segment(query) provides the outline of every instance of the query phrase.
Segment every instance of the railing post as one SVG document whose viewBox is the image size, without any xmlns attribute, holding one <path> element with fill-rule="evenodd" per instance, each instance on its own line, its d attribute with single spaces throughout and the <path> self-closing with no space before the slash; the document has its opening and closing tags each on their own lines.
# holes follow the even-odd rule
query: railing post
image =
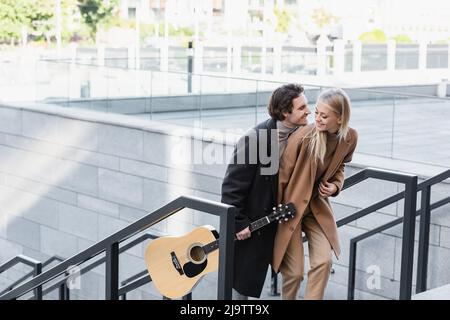
<svg viewBox="0 0 450 320">
<path fill-rule="evenodd" d="M 192 300 L 192 292 L 189 292 L 189 293 L 183 296 L 182 299 L 183 300 Z"/>
<path fill-rule="evenodd" d="M 70 300 L 70 289 L 68 288 L 66 280 L 61 285 L 60 283 L 59 290 L 59 300 Z"/>
<path fill-rule="evenodd" d="M 219 255 L 218 283 L 217 300 L 232 300 L 233 269 L 234 257 L 234 242 L 235 220 L 235 208 L 232 207 L 227 210 L 225 214 L 221 214 L 220 219 Z"/>
<path fill-rule="evenodd" d="M 106 285 L 105 300 L 119 300 L 119 273 L 118 275 L 119 267 L 119 246 L 118 242 L 115 242 L 106 248 L 106 275 L 105 277 L 106 281 Z"/>
<path fill-rule="evenodd" d="M 42 284 L 34 289 L 34 293 L 36 300 L 42 300 L 43 296 L 42 289 Z M 42 273 L 42 263 L 38 262 L 34 267 L 34 276 L 36 276 Z"/>
<path fill-rule="evenodd" d="M 416 208 L 417 188 L 417 176 L 412 176 L 405 184 L 405 198 L 404 205 L 403 228 L 401 260 L 400 290 L 399 300 L 411 300 L 413 266 L 414 244 Z"/>
<path fill-rule="evenodd" d="M 416 289 L 416 293 L 419 293 L 425 291 L 427 287 L 427 276 L 428 256 L 429 244 L 430 222 L 430 213 L 431 215 L 430 204 L 431 186 L 429 185 L 422 190 L 421 199 L 420 229 L 419 238 L 418 259 L 417 274 Z"/>
<path fill-rule="evenodd" d="M 59 288 L 59 300 L 65 300 L 65 285 L 64 283 L 60 285 Z"/>
<path fill-rule="evenodd" d="M 278 287 L 278 276 L 276 272 L 272 269 L 271 272 L 271 287 L 270 292 L 272 296 L 279 296 Z"/>
<path fill-rule="evenodd" d="M 348 290 L 347 299 L 350 300 L 354 300 L 355 285 L 356 267 L 356 258 L 357 246 L 357 242 L 352 239 L 350 242 L 349 262 L 348 281 Z"/>
<path fill-rule="evenodd" d="M 187 72 L 188 72 L 187 76 L 188 76 L 187 82 L 188 88 L 187 86 L 187 91 L 188 93 L 192 93 L 192 82 L 193 64 L 193 57 L 194 53 L 193 48 L 193 41 L 189 41 L 188 44 L 188 68 Z"/>
</svg>

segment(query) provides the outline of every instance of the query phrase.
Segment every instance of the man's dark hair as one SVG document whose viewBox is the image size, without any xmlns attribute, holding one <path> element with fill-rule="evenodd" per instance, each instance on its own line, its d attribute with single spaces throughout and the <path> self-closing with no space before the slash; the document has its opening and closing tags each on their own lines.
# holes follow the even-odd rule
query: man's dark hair
<svg viewBox="0 0 450 320">
<path fill-rule="evenodd" d="M 274 91 L 271 96 L 269 102 L 268 107 L 268 111 L 271 117 L 277 120 L 281 121 L 285 119 L 285 116 L 282 114 L 285 112 L 291 113 L 293 107 L 292 100 L 300 96 L 304 92 L 304 88 L 300 85 L 296 84 L 287 84 L 281 86 Z"/>
</svg>

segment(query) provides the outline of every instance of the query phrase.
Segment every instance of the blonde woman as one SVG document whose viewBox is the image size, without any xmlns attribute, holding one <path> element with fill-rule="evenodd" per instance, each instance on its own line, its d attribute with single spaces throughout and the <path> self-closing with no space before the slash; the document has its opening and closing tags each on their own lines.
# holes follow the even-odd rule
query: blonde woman
<svg viewBox="0 0 450 320">
<path fill-rule="evenodd" d="M 304 255 L 301 237 L 303 231 L 308 240 L 310 266 L 305 294 L 305 299 L 323 299 L 325 289 L 327 284 L 332 263 L 332 250 L 338 258 L 340 251 L 337 227 L 328 197 L 338 195 L 343 185 L 345 163 L 351 161 L 357 142 L 357 132 L 349 127 L 350 113 L 350 102 L 346 93 L 341 89 L 331 89 L 324 92 L 318 97 L 315 113 L 315 123 L 304 127 L 293 133 L 289 139 L 281 161 L 279 173 L 278 203 L 294 202 L 297 212 L 296 217 L 290 221 L 279 225 L 276 233 L 272 264 L 275 271 L 280 271 L 282 275 L 282 299 L 289 300 L 295 300 L 304 274 Z"/>
</svg>

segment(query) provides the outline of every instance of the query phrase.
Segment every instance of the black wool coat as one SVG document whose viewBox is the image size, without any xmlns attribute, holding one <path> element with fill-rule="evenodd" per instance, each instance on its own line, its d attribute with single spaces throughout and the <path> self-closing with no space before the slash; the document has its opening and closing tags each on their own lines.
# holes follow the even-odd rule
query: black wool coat
<svg viewBox="0 0 450 320">
<path fill-rule="evenodd" d="M 227 168 L 222 187 L 222 202 L 237 207 L 236 214 L 235 231 L 239 232 L 251 224 L 250 223 L 271 213 L 272 209 L 276 205 L 278 182 L 278 136 L 276 132 L 276 120 L 269 119 L 260 123 L 240 139 L 245 139 L 246 143 L 236 145 L 233 154 L 232 160 Z M 245 240 L 235 240 L 234 274 L 233 288 L 242 294 L 259 298 L 264 285 L 268 267 L 272 260 L 273 246 L 277 225 L 273 223 L 263 227 L 252 233 L 251 237 Z M 267 135 L 266 143 L 262 138 L 265 149 L 262 155 L 270 155 L 270 149 L 276 151 L 273 157 L 277 157 L 276 163 L 275 174 L 266 176 L 266 172 L 261 172 L 262 168 L 271 166 L 267 163 L 267 159 L 261 158 L 259 154 L 261 135 Z M 256 133 L 258 149 L 257 157 L 252 160 L 248 152 L 250 148 L 248 135 Z M 242 151 L 247 155 L 245 164 L 240 164 L 236 162 L 237 155 L 242 155 Z M 271 138 L 276 142 L 271 144 Z"/>
</svg>

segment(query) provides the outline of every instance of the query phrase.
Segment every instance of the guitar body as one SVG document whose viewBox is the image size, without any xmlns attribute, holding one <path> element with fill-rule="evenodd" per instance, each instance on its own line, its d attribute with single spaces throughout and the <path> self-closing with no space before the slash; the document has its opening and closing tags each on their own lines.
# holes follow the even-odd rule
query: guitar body
<svg viewBox="0 0 450 320">
<path fill-rule="evenodd" d="M 178 298 L 191 292 L 200 279 L 206 274 L 218 270 L 218 263 L 219 251 L 217 250 L 205 254 L 202 247 L 216 240 L 218 235 L 212 226 L 202 226 L 195 229 L 186 235 L 178 237 L 172 236 L 164 237 L 156 239 L 150 242 L 145 252 L 145 259 L 148 271 L 153 282 L 162 295 L 172 299 Z"/>
<path fill-rule="evenodd" d="M 218 270 L 219 260 L 218 240 L 219 235 L 215 229 L 211 226 L 202 226 L 196 228 L 188 234 L 178 237 L 173 236 L 161 237 L 150 242 L 145 251 L 145 259 L 150 277 L 160 293 L 166 297 L 173 299 L 181 297 L 191 292 L 200 279 L 206 274 Z M 272 222 L 276 221 L 280 222 L 287 221 L 295 216 L 295 206 L 291 203 L 286 204 L 279 204 L 278 207 L 274 207 L 272 213 L 251 223 L 250 230 L 252 232 Z"/>
</svg>

